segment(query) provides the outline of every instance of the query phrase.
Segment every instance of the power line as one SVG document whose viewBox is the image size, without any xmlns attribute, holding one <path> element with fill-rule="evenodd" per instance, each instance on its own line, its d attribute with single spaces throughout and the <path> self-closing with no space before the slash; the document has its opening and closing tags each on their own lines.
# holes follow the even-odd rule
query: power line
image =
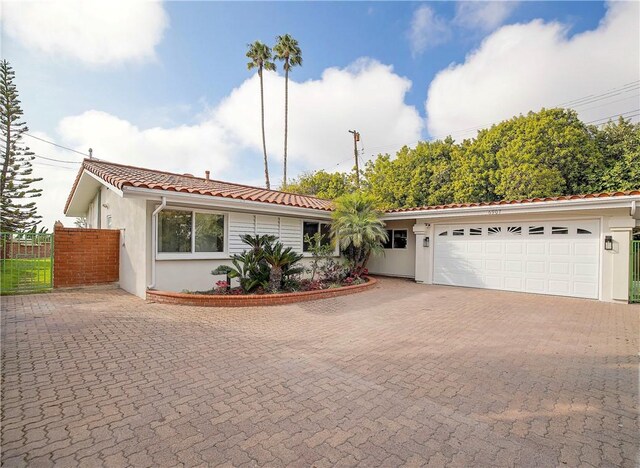
<svg viewBox="0 0 640 468">
<path fill-rule="evenodd" d="M 33 165 L 40 166 L 45 166 L 52 167 L 65 170 L 70 170 L 75 172 L 76 170 L 75 168 L 62 166 L 57 165 L 53 164 L 44 163 L 40 162 L 34 162 Z"/>
<path fill-rule="evenodd" d="M 25 132 L 23 135 L 29 136 L 29 137 L 43 142 L 63 149 L 79 154 L 86 157 L 90 157 L 90 155 L 76 150 L 56 143 L 30 134 Z"/>
<path fill-rule="evenodd" d="M 81 161 L 77 161 L 63 160 L 47 157 L 38 155 L 39 154 L 33 154 L 34 157 L 51 161 L 63 163 L 80 164 L 81 164 Z"/>
</svg>

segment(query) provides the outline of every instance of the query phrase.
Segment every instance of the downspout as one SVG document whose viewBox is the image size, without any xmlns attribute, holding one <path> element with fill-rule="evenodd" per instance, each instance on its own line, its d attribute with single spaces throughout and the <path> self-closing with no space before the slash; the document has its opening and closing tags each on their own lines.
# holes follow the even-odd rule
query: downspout
<svg viewBox="0 0 640 468">
<path fill-rule="evenodd" d="M 151 278 L 151 284 L 148 285 L 148 289 L 154 289 L 156 285 L 156 263 L 157 241 L 157 237 L 158 215 L 166 206 L 166 197 L 162 195 L 161 200 L 161 204 L 153 211 L 152 216 L 152 247 Z"/>
</svg>

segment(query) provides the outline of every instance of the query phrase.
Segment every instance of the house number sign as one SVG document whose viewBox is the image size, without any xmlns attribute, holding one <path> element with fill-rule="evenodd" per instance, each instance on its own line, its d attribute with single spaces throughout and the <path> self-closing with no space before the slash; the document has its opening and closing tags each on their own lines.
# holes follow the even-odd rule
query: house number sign
<svg viewBox="0 0 640 468">
<path fill-rule="evenodd" d="M 497 215 L 501 213 L 501 210 L 497 209 L 498 210 L 489 210 L 486 212 L 490 215 Z"/>
</svg>

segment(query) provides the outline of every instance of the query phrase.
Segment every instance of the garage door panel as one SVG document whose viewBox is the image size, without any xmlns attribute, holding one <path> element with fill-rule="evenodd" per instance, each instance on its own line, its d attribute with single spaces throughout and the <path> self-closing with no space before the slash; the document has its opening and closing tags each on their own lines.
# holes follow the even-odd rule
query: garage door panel
<svg viewBox="0 0 640 468">
<path fill-rule="evenodd" d="M 434 257 L 434 283 L 529 292 L 597 298 L 599 291 L 599 222 L 595 220 L 575 221 L 515 223 L 495 223 L 483 225 L 436 226 L 436 233 L 456 229 L 464 234 L 458 236 L 436 237 Z M 470 235 L 472 226 L 474 235 Z"/>
<path fill-rule="evenodd" d="M 519 260 L 506 260 L 504 263 L 504 271 L 507 272 L 522 272 L 523 270 L 523 262 Z"/>
<path fill-rule="evenodd" d="M 485 253 L 490 255 L 494 254 L 501 255 L 502 253 L 502 244 L 500 243 L 492 242 L 489 242 L 485 243 L 485 250 L 484 248 Z"/>
<path fill-rule="evenodd" d="M 545 290 L 545 280 L 542 278 L 536 278 L 527 277 L 525 280 L 525 291 L 530 292 L 543 293 Z"/>
<path fill-rule="evenodd" d="M 523 278 L 521 277 L 505 277 L 504 284 L 505 289 L 515 291 L 522 291 L 524 287 Z"/>
<path fill-rule="evenodd" d="M 596 259 L 598 251 L 598 247 L 597 243 L 593 242 L 576 242 L 574 245 L 574 251 L 575 255 L 593 258 Z"/>
<path fill-rule="evenodd" d="M 505 253 L 507 254 L 511 254 L 518 255 L 522 254 L 524 250 L 524 246 L 523 243 L 519 242 L 511 242 L 506 244 L 505 245 Z"/>
<path fill-rule="evenodd" d="M 527 255 L 546 255 L 546 244 L 542 242 L 531 241 L 526 244 L 526 251 Z"/>
<path fill-rule="evenodd" d="M 526 261 L 526 272 L 528 273 L 539 274 L 544 274 L 546 270 L 545 265 L 546 265 L 544 261 Z"/>
<path fill-rule="evenodd" d="M 549 271 L 550 275 L 570 275 L 571 271 L 571 265 L 567 262 L 549 262 Z"/>
<path fill-rule="evenodd" d="M 571 255 L 571 244 L 568 242 L 550 242 L 549 247 L 549 255 Z"/>
<path fill-rule="evenodd" d="M 502 260 L 498 259 L 486 259 L 485 262 L 485 268 L 487 272 L 491 272 L 502 271 Z"/>
<path fill-rule="evenodd" d="M 570 287 L 570 282 L 561 280 L 553 279 L 550 278 L 548 282 L 548 292 L 552 294 L 565 295 L 570 295 L 572 291 Z"/>
</svg>

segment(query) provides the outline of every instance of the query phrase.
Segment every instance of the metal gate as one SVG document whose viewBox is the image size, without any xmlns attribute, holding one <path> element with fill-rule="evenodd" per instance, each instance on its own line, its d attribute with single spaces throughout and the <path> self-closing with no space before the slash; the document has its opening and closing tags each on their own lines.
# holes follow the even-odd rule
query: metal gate
<svg viewBox="0 0 640 468">
<path fill-rule="evenodd" d="M 0 294 L 30 293 L 51 290 L 53 285 L 53 234 L 35 233 L 0 233 Z"/>
<path fill-rule="evenodd" d="M 640 240 L 631 240 L 630 257 L 630 279 L 629 302 L 634 303 L 640 303 Z"/>
</svg>

